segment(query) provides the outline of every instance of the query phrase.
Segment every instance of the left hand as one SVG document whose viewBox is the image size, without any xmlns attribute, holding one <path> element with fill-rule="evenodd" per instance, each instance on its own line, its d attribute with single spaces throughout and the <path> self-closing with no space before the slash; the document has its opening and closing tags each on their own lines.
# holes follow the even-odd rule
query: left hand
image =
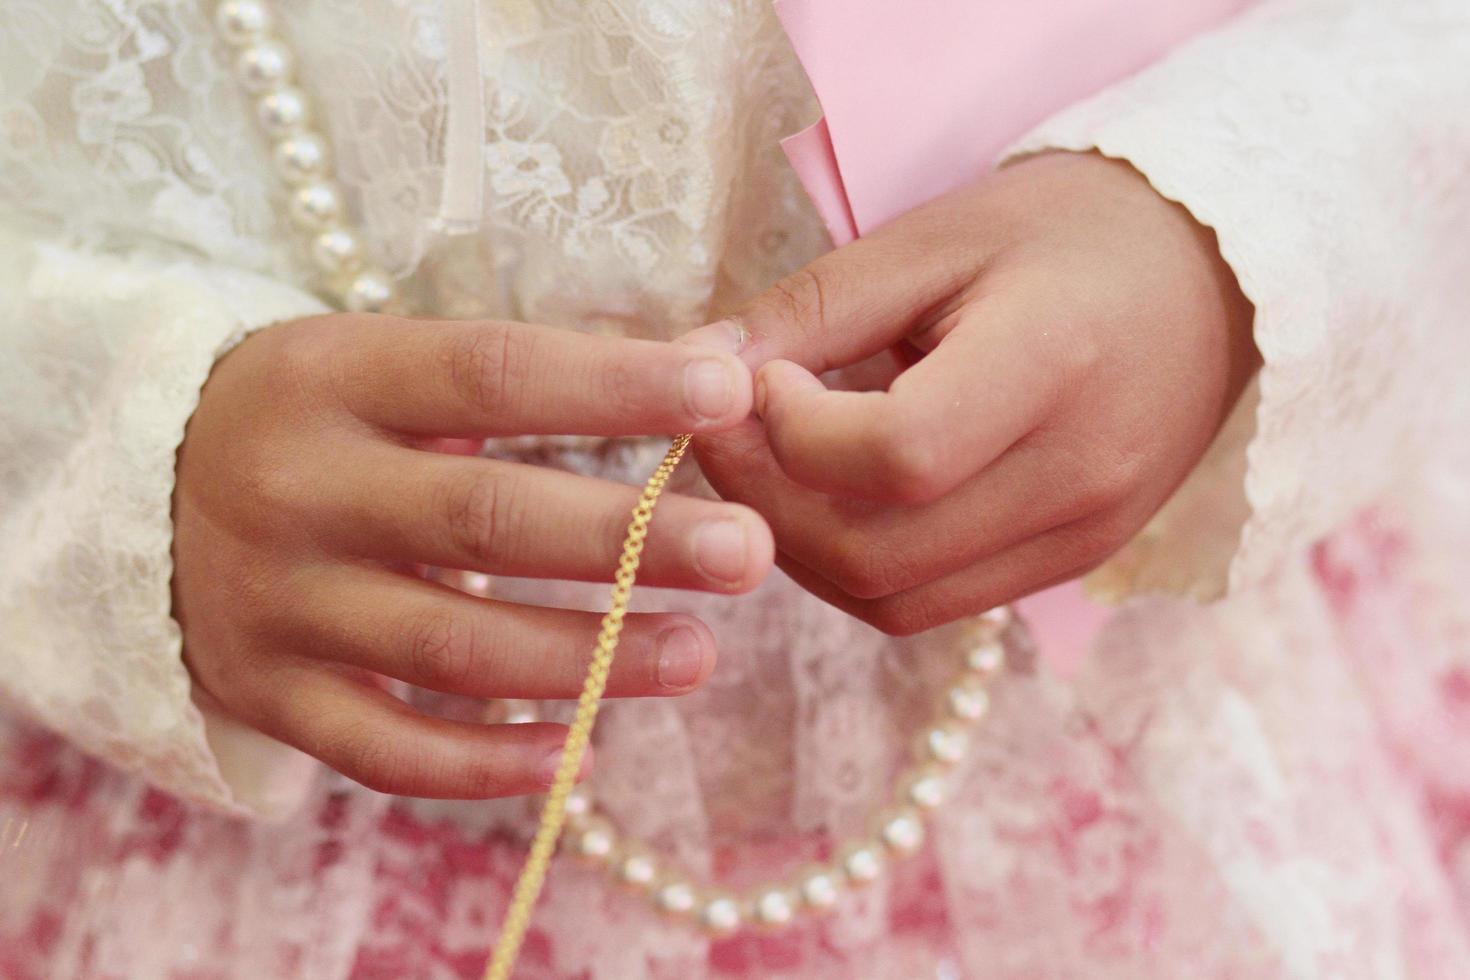
<svg viewBox="0 0 1470 980">
<path fill-rule="evenodd" d="M 1055 153 L 1025 160 L 899 218 L 872 235 L 824 256 L 752 301 L 737 317 L 687 334 L 683 341 L 733 350 L 757 370 L 756 421 L 696 440 L 699 461 L 717 492 L 760 510 L 774 530 L 784 570 L 816 595 L 890 633 L 909 634 L 1005 603 L 1087 572 L 1128 541 L 1160 507 L 1198 461 L 1258 363 L 1250 332 L 1253 314 L 1209 231 L 1160 195 L 1131 166 L 1090 154 Z M 829 390 L 816 375 L 865 362 L 888 365 L 878 391 Z"/>
</svg>

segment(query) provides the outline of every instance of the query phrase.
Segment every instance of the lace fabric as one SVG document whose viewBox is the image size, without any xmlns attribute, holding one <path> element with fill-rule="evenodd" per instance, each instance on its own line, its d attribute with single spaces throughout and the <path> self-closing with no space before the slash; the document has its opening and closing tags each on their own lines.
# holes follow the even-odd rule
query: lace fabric
<svg viewBox="0 0 1470 980">
<path fill-rule="evenodd" d="M 1133 602 L 1109 624 L 1079 676 L 1062 681 L 1038 665 L 1006 678 L 978 749 L 923 854 L 820 925 L 710 944 L 561 861 L 527 946 L 526 976 L 559 977 L 1447 977 L 1469 976 L 1470 795 L 1461 761 L 1470 742 L 1470 624 L 1457 591 L 1470 545 L 1455 426 L 1467 416 L 1455 377 L 1467 256 L 1462 5 L 1282 1 L 1047 125 L 1022 147 L 1095 147 L 1126 158 L 1213 228 L 1257 308 L 1265 372 L 1247 479 L 1249 522 L 1228 596 L 1207 608 L 1166 596 Z M 171 457 L 211 359 L 243 331 L 319 309 L 294 240 L 279 224 L 280 193 L 200 4 L 162 1 L 9 0 L 0 13 L 0 194 L 4 215 L 0 588 L 5 697 L 71 741 L 7 714 L 0 726 L 0 973 L 12 978 L 475 977 L 518 868 L 530 819 L 522 803 L 441 804 L 383 798 L 324 772 L 275 824 L 206 810 L 267 811 L 249 789 L 283 766 L 282 748 L 242 743 L 227 754 L 193 711 L 167 606 Z M 823 248 L 822 233 L 775 146 L 816 112 L 765 2 L 531 1 L 485 4 L 488 211 L 479 234 L 448 237 L 432 226 L 443 176 L 444 24 L 437 3 L 294 0 L 282 8 L 370 241 L 422 309 L 448 316 L 510 315 L 583 329 L 667 337 L 730 305 Z M 679 701 L 614 704 L 599 729 L 598 799 L 624 826 L 689 868 L 737 887 L 794 865 L 862 826 L 943 672 L 949 631 L 894 641 L 836 613 L 780 577 L 735 602 L 649 591 L 640 604 L 695 611 L 715 629 L 724 657 L 707 690 Z M 637 483 L 658 459 L 656 444 L 499 445 L 492 450 Z M 497 596 L 600 608 L 604 587 L 492 580 Z M 1239 469 L 1223 463 L 1197 485 L 1199 513 L 1239 504 Z M 475 706 L 423 696 L 446 714 Z M 1156 565 L 1181 544 L 1163 535 Z M 1405 439 L 1400 419 L 1427 420 Z"/>
<path fill-rule="evenodd" d="M 1128 160 L 1160 191 L 1217 232 L 1222 253 L 1256 310 L 1255 335 L 1265 366 L 1225 431 L 1231 455 L 1206 461 L 1145 534 L 1108 571 L 1105 591 L 1128 593 L 1171 578 L 1170 564 L 1197 541 L 1226 533 L 1210 515 L 1240 514 L 1239 547 L 1196 590 L 1210 598 L 1261 579 L 1278 560 L 1284 545 L 1303 546 L 1336 528 L 1368 500 L 1405 492 L 1426 473 L 1461 472 L 1467 396 L 1457 384 L 1441 382 L 1438 365 L 1470 356 L 1464 331 L 1453 329 L 1470 297 L 1460 272 L 1470 208 L 1464 192 L 1464 160 L 1470 156 L 1470 128 L 1462 119 L 1434 119 L 1433 105 L 1470 98 L 1470 81 L 1463 70 L 1470 48 L 1462 6 L 1445 3 L 1391 4 L 1370 0 L 1307 0 L 1260 5 L 1230 31 L 1203 38 L 1141 76 L 1064 112 L 1019 143 L 1011 157 L 1046 148 L 1093 150 Z M 1242 217 L 1271 215 L 1268 231 Z M 1239 480 L 1242 448 L 1250 465 Z M 1240 92 L 1254 89 L 1259 96 L 1240 102 Z"/>
<path fill-rule="evenodd" d="M 1125 614 L 1105 633 L 1096 662 L 1075 686 L 1026 672 L 1006 679 L 956 802 L 936 825 L 934 846 L 882 886 L 854 897 L 831 922 L 776 936 L 749 935 L 713 945 L 662 922 L 594 874 L 559 860 L 528 945 L 527 977 L 859 976 L 1148 977 L 1383 976 L 1454 976 L 1470 962 L 1457 890 L 1468 888 L 1463 861 L 1470 819 L 1463 774 L 1433 760 L 1461 755 L 1470 725 L 1452 679 L 1465 671 L 1462 647 L 1450 665 L 1413 659 L 1451 624 L 1426 620 L 1436 630 L 1382 629 L 1424 598 L 1415 583 L 1390 574 L 1413 554 L 1400 529 L 1371 520 L 1273 578 L 1272 587 L 1192 612 L 1163 599 Z M 519 801 L 472 806 L 387 800 L 334 778 L 322 781 L 287 825 L 251 824 L 204 814 L 76 753 L 57 738 L 13 724 L 6 734 L 5 834 L 30 829 L 7 859 L 16 880 L 45 884 L 0 897 L 6 975 L 22 978 L 87 976 L 474 977 L 516 871 L 533 814 Z M 763 724 L 801 714 L 751 695 L 762 683 L 742 671 L 701 703 L 617 703 L 601 733 L 607 766 L 594 782 L 605 804 L 631 829 L 733 885 L 760 878 L 819 853 L 842 810 L 812 832 L 798 826 L 797 811 L 752 804 L 759 792 L 700 794 L 682 779 L 706 779 L 746 732 L 738 718 L 759 704 Z M 1433 692 L 1383 738 L 1379 706 L 1403 686 Z M 800 768 L 769 778 L 776 793 L 834 777 Z M 1393 745 L 1418 743 L 1433 731 L 1419 764 L 1404 766 Z M 1294 630 L 1242 629 L 1242 623 L 1280 624 L 1274 605 L 1290 606 Z M 893 666 L 906 668 L 921 651 L 888 651 Z M 1390 662 L 1395 685 L 1370 697 Z M 717 626 L 733 662 L 738 645 Z"/>
</svg>

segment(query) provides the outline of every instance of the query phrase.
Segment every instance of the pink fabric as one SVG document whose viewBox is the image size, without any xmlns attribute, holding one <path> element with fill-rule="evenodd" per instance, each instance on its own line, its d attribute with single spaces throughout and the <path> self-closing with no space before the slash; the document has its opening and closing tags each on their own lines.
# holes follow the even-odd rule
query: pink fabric
<svg viewBox="0 0 1470 980">
<path fill-rule="evenodd" d="M 1080 578 L 1021 599 L 1015 606 L 1030 630 L 1039 655 L 1045 659 L 1049 668 L 1061 678 L 1070 679 L 1076 675 L 1096 637 L 1111 615 L 1113 610 L 1092 600 L 1086 595 Z"/>
<path fill-rule="evenodd" d="M 1052 113 L 1157 59 L 1175 44 L 1245 8 L 1252 0 L 1128 0 L 1065 0 L 1043 5 L 977 3 L 972 0 L 932 0 L 907 4 L 876 0 L 777 0 L 777 10 L 823 107 L 825 118 L 782 142 L 785 152 L 839 247 L 906 211 L 984 174 L 1005 146 Z M 1065 677 L 1077 669 L 1108 613 L 1086 597 L 1079 583 L 1070 583 L 1017 604 L 1035 634 L 1039 652 Z"/>
<path fill-rule="evenodd" d="M 1407 977 L 1465 977 L 1470 958 L 1462 933 L 1470 891 L 1470 688 L 1463 656 L 1439 656 L 1465 636 L 1412 626 L 1430 596 L 1405 573 L 1414 549 L 1399 529 L 1369 517 L 1317 549 L 1293 594 L 1298 617 L 1331 617 L 1338 629 L 1293 637 L 1265 654 L 1277 670 L 1260 670 L 1249 652 L 1187 630 L 1199 643 L 1190 657 L 1164 655 L 1090 675 L 1082 686 L 1109 711 L 1082 710 L 1058 690 L 1018 680 L 1004 689 L 997 719 L 1009 733 L 982 756 L 973 787 L 995 812 L 940 827 L 943 849 L 901 865 L 876 914 L 884 921 L 881 943 L 844 950 L 813 925 L 775 936 L 747 932 L 649 971 L 609 966 L 607 980 L 768 977 L 808 980 L 925 976 L 1162 978 L 1183 976 L 1228 980 L 1297 976 L 1380 977 L 1361 949 L 1397 948 Z M 425 817 L 404 804 L 333 780 L 285 827 L 251 825 L 199 811 L 85 757 L 58 738 L 0 716 L 0 976 L 17 980 L 144 977 L 197 980 L 251 977 L 303 980 L 476 979 L 523 853 L 524 841 Z M 584 975 L 553 965 L 570 954 L 546 927 L 566 922 L 593 936 L 658 928 L 641 906 L 559 861 L 517 977 L 552 980 Z M 1319 928 L 1266 937 L 1259 926 L 1315 909 L 1300 874 L 1332 875 L 1344 891 Z M 769 842 L 742 841 L 735 859 L 752 876 L 822 849 L 800 834 Z M 1259 720 L 1283 743 L 1269 758 L 1288 769 L 1274 778 L 1230 720 Z M 1198 800 L 1198 822 L 1166 819 L 1158 804 L 1176 793 Z M 1254 925 L 1241 917 L 1240 889 L 1269 906 Z M 957 931 L 945 892 L 982 917 Z M 1121 640 L 1111 652 L 1125 662 L 1141 648 Z M 997 864 L 970 864 L 971 852 L 1001 855 Z"/>
</svg>

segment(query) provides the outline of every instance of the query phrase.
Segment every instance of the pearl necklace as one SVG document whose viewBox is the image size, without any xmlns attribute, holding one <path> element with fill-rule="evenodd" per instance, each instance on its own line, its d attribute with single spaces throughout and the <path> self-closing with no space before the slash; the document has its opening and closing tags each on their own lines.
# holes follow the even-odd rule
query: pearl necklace
<svg viewBox="0 0 1470 980">
<path fill-rule="evenodd" d="M 273 30 L 276 20 L 270 5 L 262 0 L 225 0 L 216 7 L 215 25 L 219 36 L 236 51 L 235 73 L 241 86 L 254 98 L 257 122 L 272 143 L 274 167 L 290 189 L 288 213 L 292 225 L 305 235 L 308 253 L 324 279 L 323 286 L 345 309 L 356 312 L 379 312 L 395 302 L 393 280 L 382 270 L 365 263 L 360 237 L 346 222 L 343 194 L 333 175 L 329 144 L 323 135 L 310 127 L 309 103 L 304 93 L 292 83 L 296 59 L 290 47 Z"/>
<path fill-rule="evenodd" d="M 988 688 L 1005 667 L 1004 633 L 1010 622 L 1009 608 L 1003 606 L 967 622 L 955 676 L 939 698 L 935 716 L 914 741 L 912 764 L 896 779 L 890 801 L 872 817 L 870 833 L 835 847 L 831 861 L 804 866 L 785 881 L 763 884 L 740 896 L 696 883 L 688 876 L 661 863 L 645 843 L 622 839 L 585 787 L 575 788 L 567 799 L 567 850 L 582 863 L 605 871 L 625 890 L 645 899 L 667 919 L 689 922 L 713 937 L 727 936 L 748 924 L 767 930 L 789 926 L 802 914 L 819 916 L 833 911 L 844 891 L 858 889 L 879 879 L 890 860 L 906 857 L 920 850 L 926 837 L 926 820 L 946 803 L 952 774 L 966 761 L 975 728 L 987 714 L 990 702 Z M 503 723 L 528 723 L 541 719 L 535 701 L 492 701 L 486 719 Z"/>
<path fill-rule="evenodd" d="M 1004 606 L 972 619 L 965 628 L 954 678 L 941 695 L 934 718 L 915 740 L 914 760 L 896 782 L 891 800 L 874 816 L 870 833 L 835 847 L 831 860 L 801 868 L 787 880 L 760 886 L 741 896 L 700 884 L 660 862 L 646 844 L 622 838 L 583 786 L 566 797 L 567 849 L 573 856 L 608 873 L 621 887 L 643 898 L 667 918 L 692 924 L 713 937 L 729 935 L 748 924 L 772 930 L 788 926 L 801 914 L 820 915 L 833 911 L 845 891 L 868 885 L 882 876 L 889 861 L 918 852 L 926 837 L 925 819 L 945 803 L 951 774 L 967 757 L 973 730 L 989 711 L 989 684 L 1005 667 L 1004 635 L 1012 617 Z M 359 234 L 348 225 L 342 190 L 333 178 L 328 141 L 310 126 L 309 101 L 293 80 L 296 59 L 288 44 L 274 31 L 276 19 L 267 0 L 222 0 L 215 9 L 217 34 L 236 51 L 235 71 L 240 84 L 254 99 L 258 124 L 272 144 L 274 165 L 289 190 L 289 221 L 306 237 L 305 247 L 323 278 L 322 285 L 347 311 L 373 312 L 391 308 L 397 300 L 391 277 L 365 262 Z M 510 723 L 536 721 L 540 713 L 533 702 L 501 701 L 490 704 L 495 720 Z"/>
</svg>

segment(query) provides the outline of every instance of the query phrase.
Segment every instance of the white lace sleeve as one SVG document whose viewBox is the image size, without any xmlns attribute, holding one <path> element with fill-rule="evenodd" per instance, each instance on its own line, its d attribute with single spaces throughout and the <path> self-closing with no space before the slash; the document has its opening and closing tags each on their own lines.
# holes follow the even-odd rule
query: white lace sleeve
<svg viewBox="0 0 1470 980">
<path fill-rule="evenodd" d="M 1256 308 L 1255 334 L 1265 366 L 1207 460 L 1150 527 L 1093 580 L 1106 592 L 1188 591 L 1207 598 L 1257 580 L 1282 556 L 1328 534 L 1354 511 L 1433 477 L 1459 451 L 1470 414 L 1463 382 L 1470 335 L 1470 6 L 1461 0 L 1287 0 L 1264 3 L 1234 24 L 1183 47 L 1167 60 L 1046 122 L 1021 142 L 1011 156 L 1052 148 L 1090 150 L 1128 160 L 1166 197 L 1179 202 L 1218 234 L 1221 251 Z"/>
<path fill-rule="evenodd" d="M 175 793 L 236 812 L 270 815 L 289 809 L 304 770 L 293 751 L 214 717 L 208 724 L 191 701 L 190 681 L 181 660 L 179 629 L 170 616 L 171 534 L 170 506 L 176 449 L 215 357 L 250 328 L 323 310 L 320 300 L 265 277 L 141 243 L 107 252 L 66 240 L 38 222 L 8 217 L 0 224 L 0 514 L 0 697 L 88 750 Z"/>
</svg>

